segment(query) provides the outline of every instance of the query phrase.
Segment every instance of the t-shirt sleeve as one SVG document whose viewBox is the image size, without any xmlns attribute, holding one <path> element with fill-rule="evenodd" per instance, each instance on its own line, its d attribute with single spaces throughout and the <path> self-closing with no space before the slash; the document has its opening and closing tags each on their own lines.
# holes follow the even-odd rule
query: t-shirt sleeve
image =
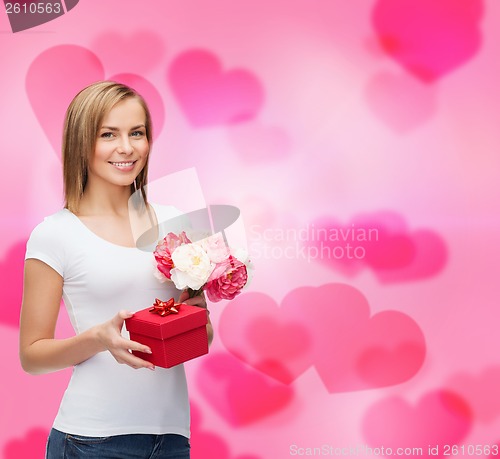
<svg viewBox="0 0 500 459">
<path fill-rule="evenodd" d="M 43 262 L 52 268 L 60 275 L 64 278 L 64 251 L 62 241 L 53 225 L 46 219 L 33 230 L 27 243 L 27 247 L 25 259 L 37 259 Z"/>
</svg>

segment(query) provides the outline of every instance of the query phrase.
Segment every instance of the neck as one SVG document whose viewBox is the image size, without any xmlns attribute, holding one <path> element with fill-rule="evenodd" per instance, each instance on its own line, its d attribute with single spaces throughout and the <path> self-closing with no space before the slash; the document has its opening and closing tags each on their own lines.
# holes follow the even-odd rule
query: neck
<svg viewBox="0 0 500 459">
<path fill-rule="evenodd" d="M 108 215 L 112 214 L 117 215 L 128 215 L 128 207 L 131 194 L 130 186 L 126 186 L 110 185 L 109 183 L 103 184 L 95 182 L 88 182 L 81 200 L 78 213 L 82 215 Z"/>
</svg>

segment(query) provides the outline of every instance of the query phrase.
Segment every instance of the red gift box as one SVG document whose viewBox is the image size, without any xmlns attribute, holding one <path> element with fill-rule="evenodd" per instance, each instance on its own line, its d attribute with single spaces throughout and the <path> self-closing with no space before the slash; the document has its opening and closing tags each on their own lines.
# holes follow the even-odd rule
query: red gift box
<svg viewBox="0 0 500 459">
<path fill-rule="evenodd" d="M 163 316 L 150 312 L 152 308 L 150 307 L 135 313 L 133 317 L 125 320 L 126 327 L 130 335 L 130 339 L 150 347 L 152 354 L 148 354 L 133 350 L 133 354 L 158 366 L 168 368 L 208 353 L 208 341 L 206 328 L 207 320 L 207 313 L 205 309 L 185 304 L 175 304 L 178 313 Z"/>
</svg>

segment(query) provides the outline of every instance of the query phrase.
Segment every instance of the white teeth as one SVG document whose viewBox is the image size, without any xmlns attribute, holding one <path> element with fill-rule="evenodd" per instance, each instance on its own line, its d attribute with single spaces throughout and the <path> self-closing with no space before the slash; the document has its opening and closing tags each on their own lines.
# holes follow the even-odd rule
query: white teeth
<svg viewBox="0 0 500 459">
<path fill-rule="evenodd" d="M 119 162 L 121 163 L 116 162 L 112 162 L 113 165 L 120 167 L 128 167 L 133 165 L 135 163 L 133 162 Z"/>
</svg>

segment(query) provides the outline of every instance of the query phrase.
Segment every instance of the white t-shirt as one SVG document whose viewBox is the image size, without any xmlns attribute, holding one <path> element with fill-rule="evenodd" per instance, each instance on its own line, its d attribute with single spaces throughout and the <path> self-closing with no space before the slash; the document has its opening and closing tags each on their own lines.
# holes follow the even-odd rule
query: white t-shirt
<svg viewBox="0 0 500 459">
<path fill-rule="evenodd" d="M 97 324 L 107 321 L 122 309 L 137 311 L 152 305 L 156 297 L 165 300 L 173 296 L 177 299 L 179 292 L 171 282 L 163 283 L 154 276 L 155 264 L 152 252 L 119 246 L 100 238 L 84 225 L 82 221 L 67 209 L 45 218 L 33 231 L 27 244 L 26 259 L 33 258 L 43 261 L 64 278 L 63 298 L 76 335 Z M 146 369 L 135 370 L 126 365 L 118 364 L 108 351 L 98 354 L 74 367 L 71 379 L 63 398 L 53 426 L 62 432 L 86 436 L 107 436 L 137 433 L 159 434 L 174 433 L 189 437 L 190 433 L 189 405 L 186 379 L 183 364 L 169 369 L 158 367 L 153 371 Z M 153 206 L 159 223 L 179 215 L 179 211 L 172 207 Z M 124 326 L 123 335 L 129 337 Z"/>
</svg>

